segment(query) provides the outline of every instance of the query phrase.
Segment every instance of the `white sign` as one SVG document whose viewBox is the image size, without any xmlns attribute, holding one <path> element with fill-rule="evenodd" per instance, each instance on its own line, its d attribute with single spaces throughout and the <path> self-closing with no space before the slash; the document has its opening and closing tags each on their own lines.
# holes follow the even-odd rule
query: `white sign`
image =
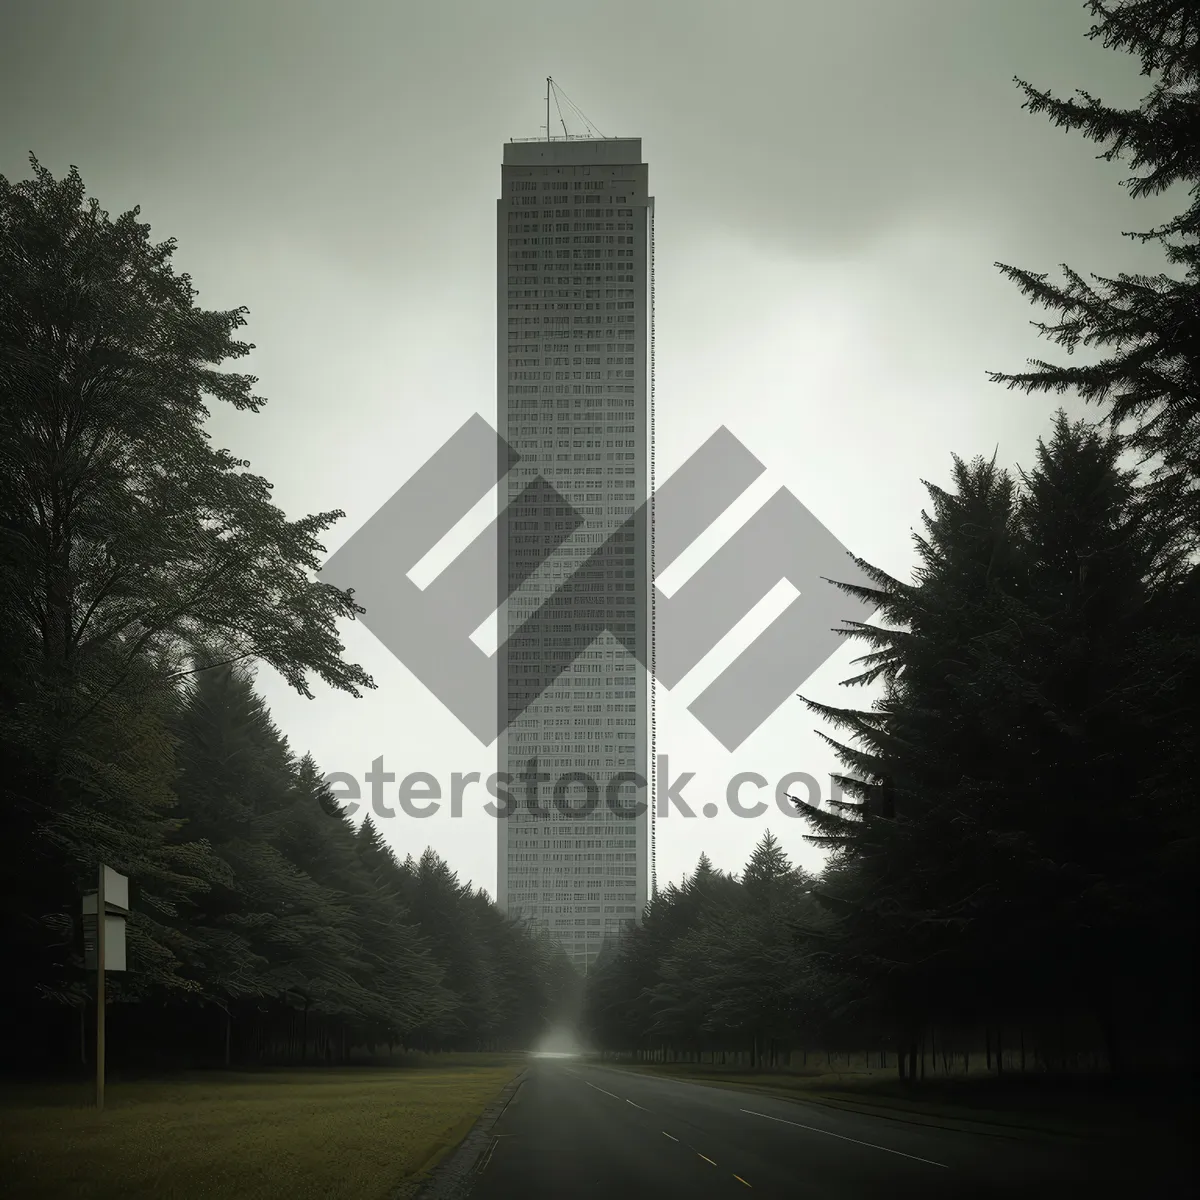
<svg viewBox="0 0 1200 1200">
<path fill-rule="evenodd" d="M 105 921 L 105 971 L 126 971 L 126 920 L 123 915 L 107 914 Z M 87 969 L 95 970 L 97 965 L 96 958 L 96 936 L 95 894 L 90 895 L 91 911 L 89 916 L 87 910 L 89 897 L 84 897 L 85 913 L 83 921 L 85 965 Z"/>
<path fill-rule="evenodd" d="M 104 889 L 106 908 L 110 911 L 116 909 L 129 912 L 129 900 L 128 877 L 124 876 L 106 866 L 103 867 L 104 881 L 103 885 Z"/>
</svg>

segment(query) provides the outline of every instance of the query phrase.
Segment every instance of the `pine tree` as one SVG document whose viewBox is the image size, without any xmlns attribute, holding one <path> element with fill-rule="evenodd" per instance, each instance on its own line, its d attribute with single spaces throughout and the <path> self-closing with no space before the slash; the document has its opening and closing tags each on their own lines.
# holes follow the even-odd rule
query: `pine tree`
<svg viewBox="0 0 1200 1200">
<path fill-rule="evenodd" d="M 887 681 L 886 695 L 870 714 L 810 705 L 857 736 L 858 747 L 833 743 L 855 775 L 844 778 L 852 799 L 835 812 L 799 805 L 836 853 L 816 893 L 837 924 L 828 961 L 843 978 L 836 1007 L 897 1015 L 896 1036 L 907 1040 L 929 1019 L 1021 1013 L 1032 990 L 1073 1012 L 1105 1006 L 1113 978 L 1128 974 L 1135 927 L 1155 906 L 1148 867 L 1175 831 L 1150 780 L 1159 745 L 1155 701 L 1164 673 L 1160 652 L 1162 600 L 1188 583 L 1179 534 L 1121 464 L 1121 441 L 1061 416 L 1017 492 L 984 462 L 959 470 L 957 494 L 937 494 L 914 585 L 902 585 L 877 573 L 881 609 L 896 626 L 860 634 L 877 648 L 867 663 Z"/>
<path fill-rule="evenodd" d="M 406 1033 L 431 1018 L 445 1001 L 440 985 L 441 974 L 426 940 L 403 901 L 402 869 L 371 826 L 363 824 L 377 851 L 372 868 L 351 822 L 343 815 L 329 816 L 336 805 L 313 760 L 307 755 L 297 766 L 289 806 L 282 811 L 274 841 L 281 851 L 310 878 L 342 899 L 348 910 L 347 923 L 355 953 L 339 963 L 339 969 L 316 1002 L 316 1011 L 337 1016 L 339 1029 L 361 1028 L 364 1024 L 402 1040 Z"/>
<path fill-rule="evenodd" d="M 431 944 L 429 932 L 422 928 L 410 904 L 411 874 L 407 864 L 400 863 L 368 816 L 353 834 L 355 856 L 365 876 L 368 890 L 358 911 L 364 926 L 363 939 L 373 957 L 371 974 L 363 983 L 373 986 L 385 1008 L 381 1011 L 377 1004 L 366 1014 L 381 1040 L 388 1034 L 409 1045 L 417 1031 L 437 1025 L 453 1011 L 457 999 L 445 984 L 445 971 Z"/>
<path fill-rule="evenodd" d="M 365 672 L 342 661 L 336 622 L 359 611 L 350 596 L 316 581 L 320 533 L 340 514 L 326 513 L 290 522 L 270 501 L 270 486 L 229 453 L 212 447 L 204 428 L 210 399 L 254 412 L 253 378 L 221 369 L 253 348 L 235 339 L 245 311 L 211 312 L 197 308 L 190 280 L 172 269 L 173 242 L 153 243 L 136 209 L 113 220 L 87 197 L 77 170 L 58 180 L 33 159 L 33 178 L 15 183 L 0 177 L 0 734 L 6 783 L 0 837 L 8 849 L 5 926 L 26 952 L 30 969 L 13 973 L 58 994 L 71 989 L 73 919 L 101 855 L 142 889 L 129 938 L 143 970 L 113 985 L 118 994 L 137 986 L 184 986 L 196 948 L 175 916 L 178 902 L 211 887 L 203 843 L 174 836 L 171 683 L 193 670 L 197 645 L 222 641 L 234 659 L 263 658 L 305 695 L 312 673 L 352 694 L 372 684 Z"/>
<path fill-rule="evenodd" d="M 1140 866 L 1142 926 L 1154 935 L 1140 939 L 1144 952 L 1133 971 L 1141 978 L 1158 977 L 1160 996 L 1184 994 L 1192 989 L 1188 971 L 1179 972 L 1177 945 L 1193 937 L 1192 928 L 1167 914 L 1193 910 L 1200 843 L 1193 786 L 1180 782 L 1194 779 L 1200 761 L 1195 698 L 1200 688 L 1200 569 L 1194 558 L 1200 531 L 1200 158 L 1200 11 L 1192 0 L 1092 0 L 1087 6 L 1096 20 L 1090 34 L 1112 50 L 1134 55 L 1152 85 L 1138 108 L 1121 110 L 1083 92 L 1074 100 L 1059 99 L 1018 79 L 1028 109 L 1105 147 L 1102 159 L 1127 161 L 1135 175 L 1123 183 L 1133 197 L 1148 197 L 1183 188 L 1190 197 L 1176 217 L 1147 232 L 1125 235 L 1161 248 L 1170 270 L 1153 275 L 1120 274 L 1114 279 L 1087 277 L 1067 267 L 1063 284 L 1052 284 L 1046 275 L 998 264 L 1029 298 L 1058 315 L 1056 323 L 1038 325 L 1044 335 L 1069 353 L 1082 346 L 1103 352 L 1094 365 L 1070 367 L 1038 361 L 1027 374 L 993 374 L 994 379 L 1026 391 L 1061 392 L 1071 389 L 1100 407 L 1109 424 L 1152 470 L 1146 496 L 1162 524 L 1173 529 L 1182 516 L 1193 563 L 1190 573 L 1161 582 L 1149 603 L 1151 614 L 1142 636 L 1139 662 L 1157 681 L 1140 692 L 1139 723 L 1152 725 L 1154 745 L 1143 742 L 1141 767 L 1151 767 L 1136 783 L 1136 803 L 1146 820 L 1133 841 Z"/>
<path fill-rule="evenodd" d="M 452 1007 L 441 1010 L 436 1021 L 418 1031 L 416 1036 L 429 1043 L 471 1049 L 490 1038 L 497 1018 L 495 964 L 478 923 L 478 911 L 473 903 L 474 889 L 460 883 L 454 871 L 431 849 L 427 849 L 415 864 L 405 866 L 407 902 L 424 935 L 428 938 L 432 954 L 444 973 L 443 985 L 452 998 Z"/>
<path fill-rule="evenodd" d="M 1019 956 L 1039 956 L 1045 982 L 1058 979 L 1060 996 L 1096 1013 L 1108 1026 L 1110 1055 L 1119 1060 L 1118 1040 L 1128 1036 L 1128 1017 L 1154 998 L 1163 978 L 1145 951 L 1156 945 L 1170 956 L 1179 934 L 1171 876 L 1161 853 L 1179 833 L 1153 773 L 1165 744 L 1157 703 L 1163 680 L 1191 656 L 1178 654 L 1168 663 L 1161 654 L 1163 603 L 1189 586 L 1191 572 L 1168 516 L 1121 463 L 1121 441 L 1059 415 L 1052 439 L 1039 445 L 1036 467 L 1025 475 L 1019 522 L 1028 564 L 1021 643 L 995 647 L 996 698 L 1018 695 L 1022 703 L 1010 720 L 1022 733 L 1012 755 L 1010 807 L 1027 839 L 1014 845 L 1023 882 L 1020 892 L 1009 896 L 1006 922 L 1021 928 Z M 1039 794 L 1053 802 L 1030 803 Z"/>
<path fill-rule="evenodd" d="M 1057 126 L 1077 131 L 1105 147 L 1102 159 L 1127 161 L 1137 174 L 1124 183 L 1133 197 L 1154 196 L 1178 185 L 1188 189 L 1192 202 L 1182 214 L 1156 229 L 1126 236 L 1161 245 L 1171 266 L 1182 268 L 1182 275 L 1118 275 L 1116 279 L 1091 278 L 1064 266 L 1064 283 L 1049 283 L 1048 275 L 997 264 L 1034 302 L 1060 315 L 1057 324 L 1038 324 L 1042 333 L 1069 353 L 1080 347 L 1102 348 L 1107 354 L 1095 365 L 1068 367 L 1037 361 L 1027 374 L 993 373 L 993 378 L 1026 391 L 1062 392 L 1071 389 L 1100 406 L 1115 427 L 1131 421 L 1130 445 L 1161 464 L 1161 477 L 1173 487 L 1182 482 L 1190 490 L 1193 528 L 1200 530 L 1200 423 L 1195 414 L 1200 395 L 1200 14 L 1193 0 L 1089 0 L 1087 7 L 1096 21 L 1089 34 L 1111 49 L 1136 55 L 1143 74 L 1153 80 L 1150 92 L 1137 109 L 1119 110 L 1084 92 L 1067 101 L 1017 79 L 1030 112 L 1047 114 Z"/>
<path fill-rule="evenodd" d="M 980 641 L 1008 625 L 1014 597 L 1021 592 L 1021 565 L 1015 530 L 1016 489 L 1010 476 L 982 458 L 968 464 L 955 457 L 953 492 L 928 484 L 933 510 L 922 514 L 924 534 L 914 536 L 919 559 L 912 584 L 903 584 L 863 561 L 858 564 L 875 583 L 873 588 L 839 585 L 876 602 L 886 625 L 852 625 L 846 635 L 873 647 L 851 685 L 883 680 L 885 692 L 870 712 L 841 709 L 806 701 L 810 709 L 852 735 L 853 744 L 828 739 L 851 774 L 838 777 L 847 797 L 829 809 L 795 801 L 817 832 L 809 838 L 835 854 L 814 895 L 834 924 L 834 935 L 821 950 L 824 964 L 840 979 L 829 999 L 837 1019 L 888 1020 L 890 1034 L 905 1046 L 926 1018 L 936 990 L 953 1005 L 954 969 L 938 972 L 987 889 L 964 850 L 972 787 L 987 787 L 1003 755 L 980 695 Z"/>
<path fill-rule="evenodd" d="M 777 838 L 768 830 L 756 847 L 742 875 L 743 886 L 752 903 L 760 903 L 768 909 L 778 903 L 791 901 L 795 896 L 799 878 Z"/>
</svg>

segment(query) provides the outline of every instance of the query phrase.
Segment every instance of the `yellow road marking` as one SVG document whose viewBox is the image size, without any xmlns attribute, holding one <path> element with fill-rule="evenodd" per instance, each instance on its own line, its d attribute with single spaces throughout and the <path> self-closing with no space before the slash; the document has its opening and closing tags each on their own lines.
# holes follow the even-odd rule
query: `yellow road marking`
<svg viewBox="0 0 1200 1200">
<path fill-rule="evenodd" d="M 733 1176 L 734 1178 L 748 1187 L 752 1187 L 748 1183 L 748 1182 L 743 1179 L 735 1174 Z"/>
</svg>

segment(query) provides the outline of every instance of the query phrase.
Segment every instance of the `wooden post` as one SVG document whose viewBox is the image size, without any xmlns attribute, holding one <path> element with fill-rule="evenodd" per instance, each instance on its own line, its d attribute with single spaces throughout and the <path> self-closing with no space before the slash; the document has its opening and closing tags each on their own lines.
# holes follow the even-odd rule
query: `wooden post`
<svg viewBox="0 0 1200 1200">
<path fill-rule="evenodd" d="M 96 924 L 96 956 L 97 972 L 96 995 L 97 1010 L 96 1019 L 96 1108 L 103 1111 L 105 1095 L 105 1009 L 106 1005 L 105 982 L 105 927 L 106 923 L 105 876 L 104 866 L 100 864 L 98 882 Z"/>
</svg>

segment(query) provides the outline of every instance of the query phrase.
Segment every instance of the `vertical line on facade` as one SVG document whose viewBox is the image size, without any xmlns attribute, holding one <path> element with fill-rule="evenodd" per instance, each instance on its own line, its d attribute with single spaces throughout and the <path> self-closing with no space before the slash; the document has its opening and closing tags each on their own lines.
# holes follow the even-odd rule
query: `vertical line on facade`
<svg viewBox="0 0 1200 1200">
<path fill-rule="evenodd" d="M 656 591 L 655 528 L 656 470 L 655 349 L 655 215 L 651 206 L 649 234 L 650 310 L 648 316 L 650 348 L 649 393 L 650 421 L 650 483 L 649 494 L 650 574 L 649 583 L 650 605 L 649 621 L 650 655 L 650 788 L 650 900 L 656 897 L 656 816 L 657 776 L 656 677 Z"/>
</svg>

